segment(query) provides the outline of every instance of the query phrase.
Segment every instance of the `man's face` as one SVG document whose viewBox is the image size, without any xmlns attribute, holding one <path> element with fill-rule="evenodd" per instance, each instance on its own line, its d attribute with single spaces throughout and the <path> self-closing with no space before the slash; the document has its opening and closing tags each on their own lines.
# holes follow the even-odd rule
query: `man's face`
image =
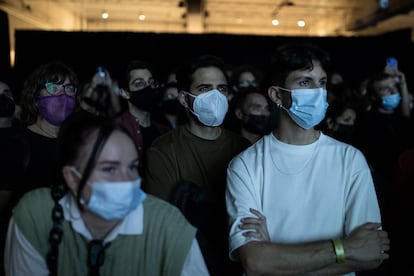
<svg viewBox="0 0 414 276">
<path fill-rule="evenodd" d="M 391 77 L 375 82 L 373 86 L 376 92 L 376 96 L 381 99 L 382 97 L 391 95 L 399 93 L 398 89 L 397 84 L 393 78 Z"/>
<path fill-rule="evenodd" d="M 247 115 L 253 114 L 254 115 L 263 115 L 268 116 L 270 115 L 270 111 L 268 102 L 264 96 L 262 94 L 258 93 L 249 93 L 251 94 L 247 95 L 243 105 L 243 113 Z"/>
<path fill-rule="evenodd" d="M 228 84 L 225 76 L 223 72 L 218 68 L 212 66 L 210 67 L 206 67 L 200 68 L 195 71 L 193 75 L 193 81 L 190 87 L 190 92 L 196 96 L 214 89 L 217 89 L 227 97 L 228 93 Z"/>
<path fill-rule="evenodd" d="M 305 89 L 318 88 L 322 88 L 326 89 L 327 81 L 327 74 L 318 61 L 313 61 L 313 68 L 308 70 L 300 70 L 292 71 L 287 77 L 285 83 L 285 89 Z M 282 93 L 285 105 L 290 107 L 291 96 L 290 98 L 290 93 Z"/>
<path fill-rule="evenodd" d="M 6 83 L 0 82 L 0 95 L 3 94 L 4 94 L 8 97 L 14 100 L 12 92 L 10 88 Z"/>
<path fill-rule="evenodd" d="M 250 72 L 243 72 L 240 76 L 238 82 L 238 87 L 240 88 L 253 87 L 257 87 L 257 83 L 254 74 Z"/>
<path fill-rule="evenodd" d="M 135 69 L 130 71 L 129 76 L 130 76 L 130 80 L 128 84 L 128 88 L 130 92 L 135 92 L 143 89 L 149 85 L 153 84 L 155 81 L 153 77 L 151 72 L 147 69 Z"/>
</svg>

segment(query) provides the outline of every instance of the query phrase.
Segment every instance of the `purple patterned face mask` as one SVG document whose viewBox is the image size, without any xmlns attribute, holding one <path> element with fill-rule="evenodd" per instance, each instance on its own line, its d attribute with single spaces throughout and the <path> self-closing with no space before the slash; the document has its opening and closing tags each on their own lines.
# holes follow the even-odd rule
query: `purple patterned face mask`
<svg viewBox="0 0 414 276">
<path fill-rule="evenodd" d="M 60 94 L 62 95 L 41 96 L 38 101 L 38 105 L 39 113 L 51 124 L 56 126 L 60 126 L 65 119 L 71 114 L 74 109 L 75 105 L 75 97 L 71 96 L 67 96 L 66 94 Z"/>
</svg>

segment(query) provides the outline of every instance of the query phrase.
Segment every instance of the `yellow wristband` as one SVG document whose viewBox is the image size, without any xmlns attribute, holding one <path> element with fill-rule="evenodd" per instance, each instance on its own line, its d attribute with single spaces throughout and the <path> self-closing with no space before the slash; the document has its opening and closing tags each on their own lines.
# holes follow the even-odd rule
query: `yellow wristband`
<svg viewBox="0 0 414 276">
<path fill-rule="evenodd" d="M 345 254 L 342 242 L 340 239 L 334 239 L 336 240 L 332 240 L 332 241 L 334 248 L 336 256 L 336 262 L 339 264 L 341 264 L 345 263 Z"/>
</svg>

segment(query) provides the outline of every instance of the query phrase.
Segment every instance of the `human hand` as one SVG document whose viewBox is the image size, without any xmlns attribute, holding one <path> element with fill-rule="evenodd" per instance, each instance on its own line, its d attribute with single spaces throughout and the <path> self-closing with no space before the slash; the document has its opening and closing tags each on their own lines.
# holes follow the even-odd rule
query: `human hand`
<svg viewBox="0 0 414 276">
<path fill-rule="evenodd" d="M 112 81 L 111 77 L 109 73 L 106 69 L 102 67 L 98 67 L 98 68 L 97 72 L 93 75 L 91 82 L 91 87 L 95 87 L 98 85 L 104 85 L 110 87 L 112 87 Z"/>
<path fill-rule="evenodd" d="M 269 241 L 270 243 L 270 238 L 267 227 L 266 217 L 259 212 L 258 210 L 251 208 L 248 210 L 253 214 L 257 216 L 258 217 L 247 217 L 242 219 L 239 228 L 244 229 L 248 229 L 251 231 L 247 231 L 243 233 L 244 236 L 249 237 L 253 237 L 258 239 L 261 241 Z"/>
<path fill-rule="evenodd" d="M 345 258 L 352 259 L 358 261 L 365 262 L 376 261 L 381 262 L 384 260 L 389 258 L 389 254 L 387 252 L 390 248 L 390 241 L 388 237 L 388 233 L 381 229 L 381 223 L 365 223 L 356 229 L 347 237 L 343 241 L 345 253 Z"/>
</svg>

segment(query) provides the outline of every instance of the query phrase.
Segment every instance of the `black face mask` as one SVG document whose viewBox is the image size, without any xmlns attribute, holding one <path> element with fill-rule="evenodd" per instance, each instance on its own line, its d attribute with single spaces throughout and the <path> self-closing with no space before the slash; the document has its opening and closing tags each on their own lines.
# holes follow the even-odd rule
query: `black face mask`
<svg viewBox="0 0 414 276">
<path fill-rule="evenodd" d="M 338 128 L 335 133 L 335 138 L 336 138 L 341 141 L 346 142 L 351 142 L 354 135 L 355 130 L 354 125 L 349 125 L 339 124 Z"/>
<path fill-rule="evenodd" d="M 172 115 L 177 115 L 183 110 L 183 106 L 181 104 L 177 99 L 172 99 L 174 100 L 165 100 L 161 102 L 161 107 L 164 113 Z"/>
<path fill-rule="evenodd" d="M 149 86 L 141 90 L 132 92 L 129 93 L 130 97 L 129 101 L 136 107 L 139 109 L 150 112 L 154 111 L 156 107 L 157 103 L 157 97 L 155 89 L 154 89 Z"/>
<path fill-rule="evenodd" d="M 269 132 L 270 120 L 270 116 L 260 115 L 256 115 L 250 114 L 248 119 L 247 121 L 242 123 L 242 126 L 248 131 L 255 134 L 265 134 L 268 130 Z"/>
<path fill-rule="evenodd" d="M 11 117 L 14 115 L 14 114 L 16 106 L 14 101 L 9 97 L 4 94 L 1 94 L 0 97 L 0 117 L 6 117 L 4 118 Z"/>
</svg>

